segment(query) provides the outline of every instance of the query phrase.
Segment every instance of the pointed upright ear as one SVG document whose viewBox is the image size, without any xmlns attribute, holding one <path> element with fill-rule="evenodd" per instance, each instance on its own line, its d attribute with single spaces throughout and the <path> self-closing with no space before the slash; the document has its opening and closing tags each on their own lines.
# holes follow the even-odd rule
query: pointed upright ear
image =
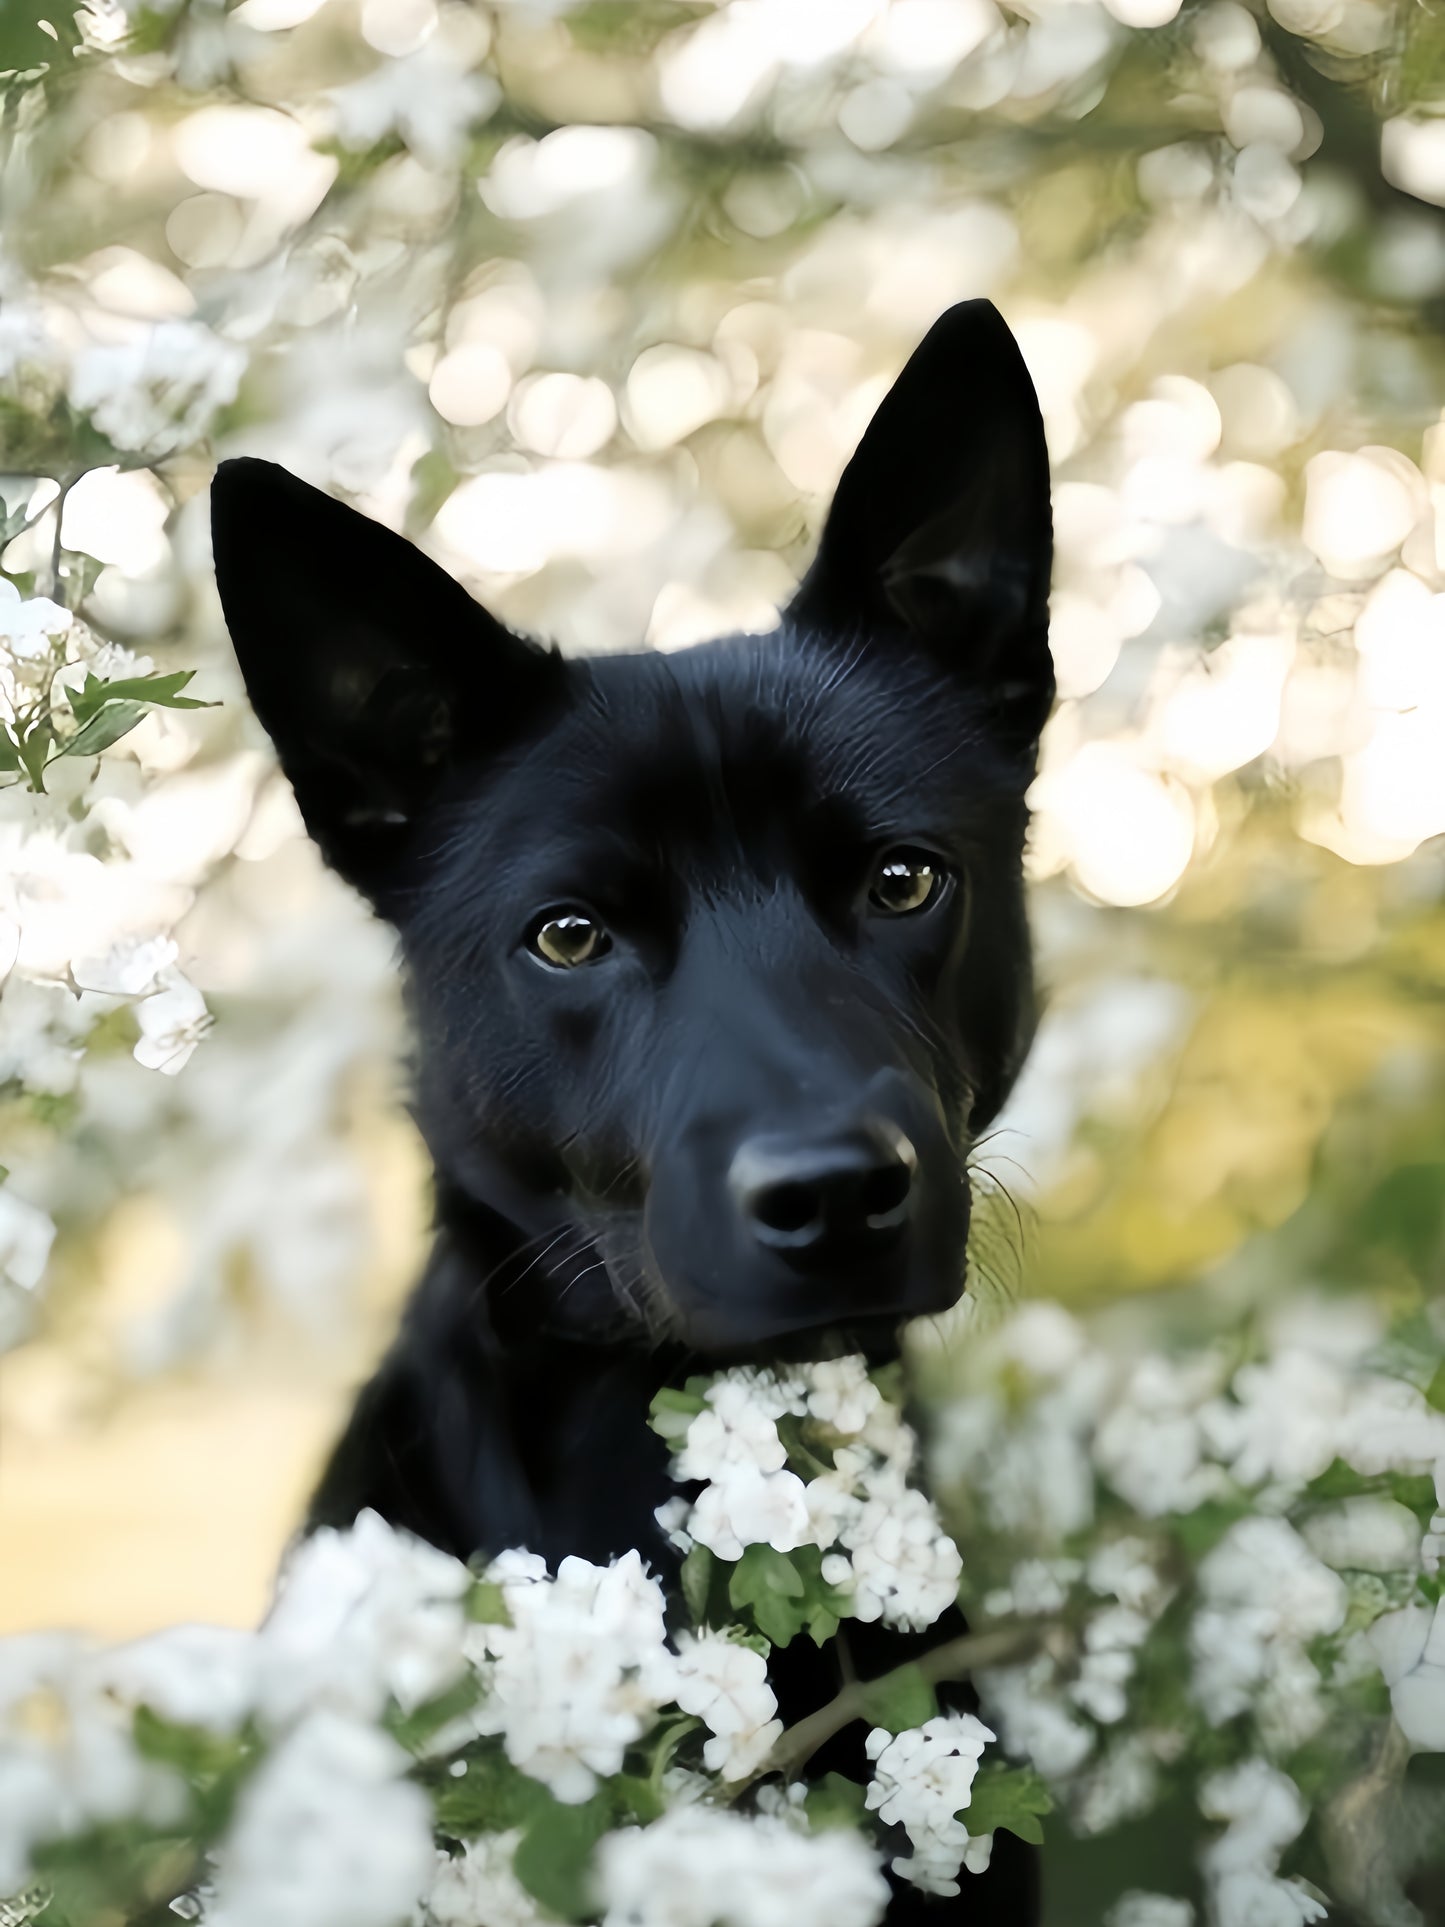
<svg viewBox="0 0 1445 1927">
<path fill-rule="evenodd" d="M 843 638 L 906 632 L 987 697 L 1001 731 L 1022 747 L 1035 741 L 1049 712 L 1055 687 L 1048 643 L 1048 599 L 1052 554 L 1048 457 L 1037 396 L 1014 337 L 991 302 L 976 300 L 954 306 L 935 323 L 878 409 L 839 483 L 816 558 L 787 614 L 793 626 Z"/>
<path fill-rule="evenodd" d="M 328 861 L 386 912 L 416 820 L 452 770 L 477 761 L 527 729 L 562 693 L 566 672 L 562 658 L 506 631 L 442 569 L 400 536 L 265 461 L 244 458 L 221 464 L 212 486 L 212 526 L 215 567 L 223 611 L 256 713 L 274 741 L 307 825 Z"/>
</svg>

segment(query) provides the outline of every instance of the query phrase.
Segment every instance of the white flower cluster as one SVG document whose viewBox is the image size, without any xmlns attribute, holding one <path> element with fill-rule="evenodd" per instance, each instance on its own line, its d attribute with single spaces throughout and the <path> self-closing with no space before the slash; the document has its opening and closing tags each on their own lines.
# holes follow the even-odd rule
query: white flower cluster
<svg viewBox="0 0 1445 1927">
<path fill-rule="evenodd" d="M 256 1634 L 184 1627 L 106 1652 L 90 1652 L 75 1638 L 0 1642 L 0 1894 L 23 1886 L 36 1845 L 124 1819 L 177 1827 L 186 1821 L 190 1796 L 177 1770 L 148 1761 L 136 1748 L 132 1730 L 135 1710 L 144 1706 L 165 1720 L 230 1736 L 253 1720 L 266 1741 L 265 1757 L 244 1788 L 234 1822 L 218 1852 L 211 1918 L 227 1927 L 390 1927 L 412 1907 L 433 1862 L 431 1803 L 405 1778 L 410 1757 L 376 1725 L 389 1701 L 407 1708 L 442 1691 L 464 1673 L 465 1595 L 473 1581 L 464 1567 L 365 1514 L 351 1533 L 320 1532 L 301 1547 L 288 1568 L 275 1610 Z"/>
<path fill-rule="evenodd" d="M 860 1356 L 850 1356 L 800 1367 L 784 1375 L 740 1367 L 713 1381 L 701 1410 L 687 1423 L 671 1469 L 679 1480 L 705 1482 L 691 1507 L 672 1500 L 658 1516 L 680 1548 L 701 1545 L 723 1560 L 738 1560 L 750 1545 L 767 1545 L 786 1553 L 808 1545 L 823 1552 L 822 1577 L 849 1601 L 848 1616 L 917 1631 L 933 1624 L 956 1599 L 962 1562 L 930 1499 L 908 1482 L 918 1454 L 915 1434 L 892 1402 L 884 1398 Z M 792 1468 L 778 1421 L 788 1418 L 799 1423 L 811 1461 L 806 1478 Z"/>
<path fill-rule="evenodd" d="M 605 1907 L 602 1927 L 876 1927 L 890 1896 L 875 1855 L 858 1834 L 838 1829 L 808 1837 L 778 1816 L 749 1817 L 701 1806 L 680 1806 L 646 1828 L 613 1833 L 603 1840 L 599 1855 L 599 1884 Z"/>
<path fill-rule="evenodd" d="M 599 1779 L 621 1771 L 625 1752 L 654 1728 L 665 1708 L 673 1707 L 702 1721 L 711 1736 L 703 1746 L 704 1765 L 723 1782 L 740 1782 L 762 1769 L 782 1728 L 763 1655 L 717 1631 L 678 1632 L 675 1648 L 668 1645 L 663 1591 L 634 1551 L 604 1568 L 568 1557 L 552 1579 L 536 1556 L 512 1551 L 491 1564 L 490 1576 L 500 1584 L 510 1623 L 473 1626 L 463 1644 L 484 1691 L 481 1703 L 465 1722 L 474 1733 L 502 1736 L 507 1757 L 564 1803 L 577 1804 L 591 1797 Z M 447 1728 L 442 1740 L 454 1740 L 460 1728 Z"/>
<path fill-rule="evenodd" d="M 514 1552 L 493 1563 L 492 1574 L 500 1582 L 511 1624 L 476 1626 L 468 1632 L 467 1647 L 486 1689 L 481 1705 L 472 1718 L 477 1733 L 502 1735 L 508 1757 L 526 1773 L 544 1782 L 566 1804 L 588 1800 L 600 1777 L 620 1771 L 626 1749 L 648 1731 L 673 1693 L 661 1589 L 634 1551 L 605 1569 L 578 1558 L 564 1559 L 554 1580 L 536 1555 Z"/>
<path fill-rule="evenodd" d="M 109 1822 L 184 1828 L 191 1796 L 178 1771 L 145 1759 L 131 1733 L 136 1708 L 226 1737 L 252 1724 L 265 1748 L 215 1856 L 204 1917 L 220 1927 L 388 1927 L 416 1910 L 423 1927 L 545 1927 L 549 1917 L 520 1884 L 513 1868 L 517 1831 L 485 1836 L 456 1856 L 434 1852 L 432 1803 L 407 1774 L 412 1760 L 382 1728 L 383 1716 L 435 1703 L 470 1674 L 479 1704 L 432 1736 L 427 1752 L 442 1758 L 482 1737 L 499 1737 L 507 1758 L 564 1804 L 585 1801 L 670 1707 L 705 1724 L 704 1773 L 677 1770 L 664 1779 L 681 1803 L 653 1824 L 609 1836 L 599 1858 L 601 1904 L 614 1927 L 874 1925 L 888 1898 L 874 1849 L 856 1832 L 809 1835 L 800 1809 L 754 1818 L 693 1802 L 762 1768 L 780 1730 L 764 1657 L 714 1631 L 667 1637 L 663 1592 L 634 1552 L 603 1568 L 569 1558 L 553 1578 L 532 1554 L 505 1553 L 487 1569 L 510 1622 L 472 1623 L 467 1601 L 477 1581 L 462 1564 L 364 1514 L 350 1531 L 319 1530 L 288 1561 L 274 1608 L 255 1635 L 187 1627 L 99 1655 L 66 1638 L 0 1642 L 0 1895 L 24 1885 L 35 1845 Z"/>
<path fill-rule="evenodd" d="M 1094 1834 L 1147 1811 L 1198 1731 L 1244 1721 L 1252 1756 L 1200 1788 L 1201 1812 L 1230 1826 L 1206 1853 L 1214 1927 L 1293 1927 L 1318 1917 L 1319 1899 L 1277 1870 L 1307 1816 L 1301 1794 L 1278 1767 L 1343 1712 L 1334 1686 L 1382 1674 L 1400 1729 L 1412 1747 L 1445 1751 L 1445 1612 L 1415 1588 L 1439 1569 L 1445 1522 L 1445 1416 L 1422 1390 L 1435 1366 L 1429 1337 L 1384 1343 L 1378 1318 L 1366 1305 L 1334 1302 L 1328 1309 L 1296 1304 L 1266 1319 L 1264 1355 L 1233 1367 L 1224 1347 L 1207 1344 L 1184 1356 L 1094 1344 L 1084 1326 L 1056 1306 L 1027 1306 L 970 1360 L 979 1390 L 953 1412 L 938 1459 L 947 1481 L 956 1481 L 976 1513 L 980 1564 L 1002 1559 L 1008 1581 L 984 1595 L 989 1615 L 1051 1613 L 1070 1625 L 1067 1637 L 1029 1660 L 978 1674 L 980 1696 L 1011 1754 L 1030 1759 L 1068 1806 L 1077 1831 Z M 1156 1624 L 1184 1596 L 1191 1715 L 1157 1716 L 1158 1685 L 1135 1685 Z M 1140 1894 L 1134 1913 L 1169 1920 L 1185 1903 Z M 1433 1475 L 1436 1514 L 1423 1528 L 1418 1486 Z M 1121 1501 L 1136 1525 L 1118 1533 Z"/>
<path fill-rule="evenodd" d="M 1286 1519 L 1259 1515 L 1240 1519 L 1201 1562 L 1198 1575 L 1202 1603 L 1191 1621 L 1192 1691 L 1212 1724 L 1219 1724 L 1252 1707 L 1263 1734 L 1281 1753 L 1305 1742 L 1325 1718 L 1318 1671 L 1304 1649 L 1314 1637 L 1340 1629 L 1349 1603 L 1344 1581 L 1316 1558 Z"/>
<path fill-rule="evenodd" d="M 972 1836 L 958 1814 L 968 1807 L 983 1747 L 997 1737 L 974 1716 L 954 1714 L 934 1717 L 919 1727 L 894 1735 L 877 1728 L 867 1737 L 867 1754 L 875 1764 L 865 1803 L 887 1825 L 902 1825 L 912 1845 L 912 1855 L 893 1860 L 894 1870 L 924 1891 L 947 1896 L 958 1895 L 960 1868 L 977 1873 L 987 1870 L 993 1845 L 992 1832 Z"/>
<path fill-rule="evenodd" d="M 1389 1688 L 1394 1717 L 1406 1739 L 1417 1749 L 1445 1753 L 1445 1599 L 1432 1608 L 1414 1604 L 1378 1618 L 1367 1634 L 1368 1647 Z"/>
<path fill-rule="evenodd" d="M 511 1927 L 554 1927 L 555 1917 L 543 1910 L 517 1879 L 512 1862 L 522 1836 L 517 1828 L 485 1835 L 465 1844 L 460 1854 L 439 1853 L 420 1915 L 421 1927 Z"/>
<path fill-rule="evenodd" d="M 121 1000 L 133 1003 L 141 1035 L 133 1054 L 145 1066 L 173 1075 L 185 1065 L 209 1022 L 204 998 L 177 966 L 179 952 L 171 932 L 194 901 L 194 889 L 164 860 L 157 862 L 162 786 L 148 784 L 142 762 L 127 756 L 96 765 L 91 757 L 48 765 L 42 794 L 13 777 L 0 790 L 0 971 L 16 986 L 34 986 L 49 1000 L 44 1014 L 26 1008 L 0 1040 L 4 1071 L 33 1089 L 57 1093 L 70 1087 L 87 1030 Z M 102 643 L 69 610 L 45 596 L 21 599 L 12 584 L 0 578 L 0 719 L 8 733 L 31 735 L 42 710 L 60 746 L 78 733 L 69 702 L 87 676 L 102 682 L 145 677 L 154 665 L 113 643 Z M 45 1016 L 60 1018 L 64 1035 L 58 1040 Z M 75 793 L 84 782 L 84 815 Z"/>
<path fill-rule="evenodd" d="M 1212 1776 L 1201 1790 L 1201 1808 L 1210 1819 L 1227 1822 L 1224 1833 L 1203 1854 L 1216 1927 L 1301 1927 L 1326 1917 L 1326 1909 L 1319 1897 L 1297 1880 L 1280 1878 L 1277 1871 L 1283 1851 L 1301 1834 L 1309 1814 L 1295 1784 L 1281 1772 L 1257 1760 Z"/>
<path fill-rule="evenodd" d="M 159 459 L 194 443 L 207 431 L 217 412 L 235 399 L 248 361 L 245 350 L 189 316 L 133 321 L 118 334 L 113 314 L 80 315 L 57 294 L 19 285 L 13 278 L 7 293 L 5 326 L 0 331 L 0 385 L 35 414 L 47 413 L 62 396 L 117 450 Z M 86 319 L 99 324 L 93 334 L 84 326 Z"/>
</svg>

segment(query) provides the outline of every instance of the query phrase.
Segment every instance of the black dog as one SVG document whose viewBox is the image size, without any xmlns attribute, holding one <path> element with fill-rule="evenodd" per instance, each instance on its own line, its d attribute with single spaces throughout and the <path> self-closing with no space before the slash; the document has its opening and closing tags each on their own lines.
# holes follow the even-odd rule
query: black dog
<svg viewBox="0 0 1445 1927">
<path fill-rule="evenodd" d="M 251 695 L 323 854 L 400 932 L 417 1038 L 415 1108 L 437 1172 L 437 1244 L 398 1341 L 360 1400 L 315 1500 L 313 1521 L 347 1523 L 363 1505 L 463 1556 L 513 1545 L 600 1560 L 635 1545 L 667 1563 L 652 1512 L 668 1493 L 665 1450 L 644 1422 L 653 1391 L 689 1363 L 798 1355 L 828 1344 L 886 1354 L 903 1319 L 948 1308 L 963 1291 L 969 1208 L 965 1153 L 1007 1095 L 1035 1021 L 1021 870 L 1027 791 L 1054 685 L 1046 632 L 1051 540 L 1047 455 L 1035 392 L 1010 334 L 991 305 L 974 301 L 938 321 L 879 410 L 839 485 L 817 557 L 776 634 L 572 662 L 508 632 L 408 543 L 265 462 L 224 463 L 213 486 L 214 555 L 224 610 Z M 1001 1835 L 995 1869 L 964 1888 L 971 1917 L 1015 1925 L 1034 1919 L 1032 1860 Z M 798 1640 L 775 1661 L 783 1718 L 811 1709 L 836 1689 L 823 1657 Z M 875 1627 L 849 1628 L 863 1675 L 900 1663 L 909 1642 Z M 953 1912 L 904 1892 L 889 1920 Z M 857 1733 L 826 1760 L 864 1777 Z"/>
</svg>

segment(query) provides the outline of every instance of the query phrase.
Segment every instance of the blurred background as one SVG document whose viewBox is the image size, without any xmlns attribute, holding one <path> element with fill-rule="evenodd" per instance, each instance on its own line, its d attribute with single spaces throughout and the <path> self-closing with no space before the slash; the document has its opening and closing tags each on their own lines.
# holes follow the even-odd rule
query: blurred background
<svg viewBox="0 0 1445 1927">
<path fill-rule="evenodd" d="M 1440 1277 L 1445 1243 L 1445 356 L 1445 9 L 1390 0 L 1032 0 L 513 0 L 95 0 L 79 11 L 0 8 L 0 568 L 24 590 L 59 582 L 99 634 L 195 678 L 216 708 L 151 716 L 112 752 L 88 807 L 83 879 L 21 835 L 18 792 L 0 793 L 0 890 L 23 939 L 0 1001 L 0 1305 L 22 1343 L 0 1365 L 0 1631 L 64 1623 L 118 1636 L 192 1617 L 251 1624 L 348 1396 L 386 1341 L 426 1242 L 425 1166 L 406 1114 L 393 942 L 314 856 L 238 683 L 208 572 L 207 481 L 221 455 L 264 454 L 413 536 L 508 620 L 577 650 L 678 646 L 732 628 L 766 628 L 807 558 L 835 479 L 880 396 L 937 313 L 960 297 L 990 295 L 1016 330 L 1042 397 L 1056 477 L 1055 649 L 1062 700 L 1045 742 L 1030 860 L 1047 1016 L 1028 1072 L 981 1160 L 1011 1195 L 985 1216 L 976 1283 L 983 1304 L 1021 1292 L 1086 1307 L 1216 1290 L 1236 1303 L 1339 1280 L 1395 1309 Z M 169 938 L 206 1007 L 154 1043 L 128 1005 L 99 1014 L 47 956 L 75 953 L 74 920 L 115 923 L 115 892 Z"/>
</svg>

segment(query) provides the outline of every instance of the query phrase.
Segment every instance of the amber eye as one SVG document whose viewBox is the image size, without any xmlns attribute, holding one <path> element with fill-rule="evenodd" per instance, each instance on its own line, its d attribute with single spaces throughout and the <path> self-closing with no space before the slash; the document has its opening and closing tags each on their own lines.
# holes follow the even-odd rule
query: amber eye
<svg viewBox="0 0 1445 1927">
<path fill-rule="evenodd" d="M 548 914 L 536 925 L 529 940 L 530 949 L 546 964 L 557 969 L 571 969 L 596 960 L 610 948 L 610 939 L 602 926 L 584 913 L 575 911 L 557 911 Z"/>
<path fill-rule="evenodd" d="M 938 861 L 923 851 L 905 848 L 889 851 L 882 858 L 874 872 L 868 895 L 870 907 L 877 912 L 891 916 L 902 916 L 922 910 L 938 897 L 947 880 L 947 872 Z"/>
</svg>

